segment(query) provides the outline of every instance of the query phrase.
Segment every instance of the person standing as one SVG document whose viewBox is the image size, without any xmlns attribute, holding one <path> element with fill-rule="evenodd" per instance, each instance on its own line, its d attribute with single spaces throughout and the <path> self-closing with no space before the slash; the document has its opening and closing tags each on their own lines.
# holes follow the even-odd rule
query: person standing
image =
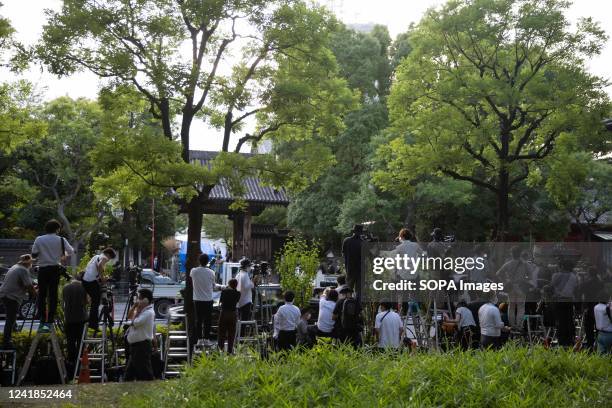
<svg viewBox="0 0 612 408">
<path fill-rule="evenodd" d="M 555 296 L 555 316 L 556 320 L 558 344 L 561 346 L 570 347 L 574 346 L 575 338 L 574 305 L 573 306 L 575 292 L 578 282 L 573 270 L 576 262 L 572 259 L 568 257 L 562 257 L 559 261 L 559 271 L 553 274 L 551 284 L 554 290 Z"/>
<path fill-rule="evenodd" d="M 62 265 L 67 256 L 74 254 L 74 250 L 66 240 L 58 235 L 61 229 L 61 225 L 58 220 L 51 219 L 45 225 L 45 235 L 38 236 L 33 243 L 32 252 L 32 256 L 37 259 L 38 267 L 38 295 L 37 308 L 40 321 L 39 331 L 44 333 L 49 331 L 51 325 L 54 321 L 57 307 L 59 279 L 64 269 Z M 49 304 L 47 310 L 47 299 Z"/>
<path fill-rule="evenodd" d="M 376 315 L 375 322 L 375 329 L 378 340 L 378 347 L 382 349 L 399 349 L 401 342 L 403 327 L 402 321 L 400 315 L 392 309 L 392 303 L 386 302 L 380 303 L 380 312 Z"/>
<path fill-rule="evenodd" d="M 292 349 L 296 345 L 297 337 L 297 328 L 301 318 L 301 312 L 299 308 L 293 304 L 293 302 L 295 295 L 293 291 L 288 291 L 284 294 L 285 304 L 280 307 L 274 317 L 274 332 L 278 335 L 277 340 L 278 348 L 280 351 Z"/>
<path fill-rule="evenodd" d="M 523 259 L 523 250 L 520 246 L 516 246 L 511 249 L 512 259 L 504 264 L 496 274 L 506 284 L 508 295 L 508 317 L 511 326 L 518 330 L 522 330 L 524 321 L 526 297 L 533 279 L 532 275 L 533 271 L 531 265 Z"/>
<path fill-rule="evenodd" d="M 333 313 L 336 303 L 338 300 L 338 293 L 335 289 L 327 288 L 326 289 L 319 299 L 319 308 L 316 326 L 317 336 L 324 337 L 333 337 L 334 326 Z"/>
<path fill-rule="evenodd" d="M 4 327 L 2 349 L 9 350 L 15 348 L 12 342 L 12 332 L 14 328 L 19 307 L 29 292 L 32 296 L 36 296 L 36 292 L 33 286 L 29 271 L 32 265 L 33 259 L 30 254 L 20 255 L 19 261 L 8 270 L 0 289 L 0 301 L 4 304 L 6 316 L 6 319 Z"/>
<path fill-rule="evenodd" d="M 597 351 L 602 354 L 612 354 L 612 302 L 607 304 L 604 302 L 600 302 L 594 306 L 594 311 L 597 334 Z"/>
<path fill-rule="evenodd" d="M 153 348 L 152 343 L 155 333 L 155 313 L 153 309 L 153 294 L 151 290 L 147 289 L 140 289 L 138 292 L 138 301 L 132 308 L 129 313 L 129 317 L 131 320 L 127 336 L 127 341 L 129 345 L 129 356 L 126 368 L 125 381 L 134 381 L 153 380 L 154 377 L 151 360 Z"/>
<path fill-rule="evenodd" d="M 246 321 L 251 320 L 252 302 L 252 291 L 255 286 L 249 275 L 252 268 L 252 264 L 250 260 L 245 258 L 240 261 L 240 270 L 236 277 L 238 284 L 237 289 L 240 293 L 240 299 L 238 304 L 239 310 L 239 317 L 241 321 Z"/>
<path fill-rule="evenodd" d="M 504 324 L 502 320 L 500 311 L 496 305 L 492 302 L 493 292 L 490 292 L 486 303 L 480 307 L 478 312 L 480 329 L 481 336 L 480 341 L 480 346 L 484 349 L 491 348 L 496 349 L 501 346 L 501 331 L 509 329 Z"/>
<path fill-rule="evenodd" d="M 99 308 L 101 296 L 101 283 L 105 282 L 103 275 L 106 265 L 110 260 L 116 258 L 116 252 L 111 248 L 105 248 L 101 254 L 93 256 L 87 264 L 83 277 L 82 284 L 85 290 L 90 297 L 91 301 L 89 316 L 89 329 L 98 330 L 99 316 Z"/>
<path fill-rule="evenodd" d="M 333 318 L 337 323 L 338 338 L 342 341 L 349 342 L 355 347 L 359 347 L 362 343 L 361 332 L 363 328 L 363 322 L 361 314 L 362 309 L 359 301 L 353 297 L 353 290 L 349 287 L 345 287 L 339 294 L 345 296 L 337 302 L 333 312 Z"/>
<path fill-rule="evenodd" d="M 240 294 L 237 290 L 238 281 L 235 279 L 230 279 L 226 288 L 222 290 L 220 298 L 220 313 L 218 327 L 218 346 L 221 351 L 223 351 L 225 343 L 226 340 L 228 344 L 227 350 L 228 354 L 233 354 L 233 347 L 236 334 L 237 312 L 237 305 L 240 299 Z"/>
<path fill-rule="evenodd" d="M 207 266 L 209 262 L 209 256 L 206 254 L 201 254 L 199 257 L 200 266 L 190 270 L 190 275 L 193 285 L 193 296 L 195 316 L 195 328 L 196 342 L 201 339 L 205 339 L 206 341 L 210 341 L 210 335 L 212 324 L 213 296 L 214 290 L 220 290 L 224 287 L 215 283 L 215 272 Z"/>
<path fill-rule="evenodd" d="M 351 236 L 344 239 L 342 246 L 342 255 L 343 253 L 346 272 L 346 282 L 349 287 L 357 292 L 361 291 L 361 280 L 362 276 L 361 263 L 361 258 L 363 241 L 362 237 L 363 233 L 363 226 L 358 224 L 353 227 Z"/>
<path fill-rule="evenodd" d="M 78 277 L 74 277 L 72 281 L 63 288 L 62 293 L 63 307 L 65 323 L 64 328 L 67 345 L 67 360 L 70 365 L 74 364 L 79 357 L 78 354 L 84 326 L 88 319 L 88 315 L 86 310 L 87 298 L 87 294 L 81 282 Z"/>
</svg>

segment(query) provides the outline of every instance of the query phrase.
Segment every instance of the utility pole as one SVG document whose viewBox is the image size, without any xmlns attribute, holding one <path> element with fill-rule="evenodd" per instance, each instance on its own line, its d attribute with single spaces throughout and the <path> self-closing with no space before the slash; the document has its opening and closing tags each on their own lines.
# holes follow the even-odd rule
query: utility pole
<svg viewBox="0 0 612 408">
<path fill-rule="evenodd" d="M 154 269 L 155 249 L 155 200 L 153 197 L 152 202 L 152 226 L 151 247 L 151 269 Z"/>
</svg>

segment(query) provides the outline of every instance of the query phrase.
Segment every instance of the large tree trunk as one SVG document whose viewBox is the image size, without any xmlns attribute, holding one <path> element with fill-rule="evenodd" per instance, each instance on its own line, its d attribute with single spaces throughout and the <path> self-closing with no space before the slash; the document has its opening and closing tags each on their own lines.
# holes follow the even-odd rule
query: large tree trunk
<svg viewBox="0 0 612 408">
<path fill-rule="evenodd" d="M 507 238 L 509 219 L 509 175 L 507 169 L 501 168 L 499 175 L 497 197 L 497 213 L 496 224 L 494 232 L 493 240 L 499 242 L 504 242 Z"/>
<path fill-rule="evenodd" d="M 187 204 L 188 223 L 186 265 L 186 287 L 183 295 L 185 312 L 188 325 L 189 335 L 192 346 L 196 340 L 194 328 L 195 324 L 193 304 L 193 284 L 190 275 L 190 270 L 198 265 L 198 258 L 201 252 L 201 241 L 202 219 L 203 215 L 200 197 L 195 197 Z"/>
</svg>

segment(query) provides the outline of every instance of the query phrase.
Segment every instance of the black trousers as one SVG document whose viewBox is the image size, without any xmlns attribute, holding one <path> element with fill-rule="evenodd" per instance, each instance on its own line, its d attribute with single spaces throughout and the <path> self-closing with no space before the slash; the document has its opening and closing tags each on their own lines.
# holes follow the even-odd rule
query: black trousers
<svg viewBox="0 0 612 408">
<path fill-rule="evenodd" d="M 125 376 L 125 381 L 146 381 L 154 379 L 153 371 L 151 362 L 152 354 L 152 342 L 149 340 L 129 344 L 129 350 L 130 352 L 127 364 Z"/>
<path fill-rule="evenodd" d="M 69 364 L 75 364 L 79 357 L 78 353 L 80 346 L 83 330 L 85 323 L 83 322 L 79 322 L 77 323 L 66 323 L 64 328 L 67 346 L 67 359 Z"/>
<path fill-rule="evenodd" d="M 101 290 L 99 282 L 96 280 L 91 282 L 83 281 L 82 282 L 83 287 L 89 296 L 91 300 L 90 308 L 89 313 L 89 327 L 96 329 L 98 328 L 99 312 L 99 308 L 101 296 Z"/>
<path fill-rule="evenodd" d="M 280 330 L 278 336 L 278 347 L 279 351 L 292 349 L 296 344 L 296 335 L 297 331 L 295 330 L 288 331 Z"/>
<path fill-rule="evenodd" d="M 203 338 L 206 339 L 210 339 L 210 335 L 212 323 L 212 319 L 213 301 L 194 301 L 195 317 L 195 330 L 196 338 L 199 339 Z"/>
<path fill-rule="evenodd" d="M 248 303 L 239 308 L 239 317 L 241 321 L 246 321 L 251 320 L 252 316 L 252 303 Z"/>
<path fill-rule="evenodd" d="M 482 349 L 493 348 L 491 349 L 496 349 L 500 348 L 501 344 L 501 337 L 497 337 L 484 335 L 481 335 L 480 340 L 480 346 Z"/>
<path fill-rule="evenodd" d="M 557 326 L 557 332 L 558 344 L 561 346 L 570 347 L 574 345 L 575 339 L 575 327 L 573 315 L 573 303 L 569 302 L 557 302 L 555 307 Z"/>
<path fill-rule="evenodd" d="M 53 323 L 57 307 L 58 295 L 58 287 L 60 276 L 60 267 L 55 265 L 49 266 L 40 267 L 38 271 L 38 299 L 37 303 L 38 311 L 41 323 Z M 48 315 L 47 313 L 47 296 L 49 301 Z"/>
<path fill-rule="evenodd" d="M 12 332 L 14 328 L 16 321 L 17 312 L 19 307 L 19 302 L 15 300 L 5 297 L 1 299 L 5 307 L 6 314 L 6 318 L 3 335 L 3 346 L 8 346 L 12 345 Z"/>
</svg>

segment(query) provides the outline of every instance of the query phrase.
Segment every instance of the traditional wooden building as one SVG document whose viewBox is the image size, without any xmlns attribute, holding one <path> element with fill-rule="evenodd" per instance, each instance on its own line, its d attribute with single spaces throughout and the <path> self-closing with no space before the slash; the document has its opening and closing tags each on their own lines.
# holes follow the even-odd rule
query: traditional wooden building
<svg viewBox="0 0 612 408">
<path fill-rule="evenodd" d="M 247 206 L 245 210 L 238 212 L 230 209 L 231 204 L 236 201 L 236 197 L 233 196 L 227 183 L 223 180 L 213 187 L 208 197 L 203 204 L 203 214 L 225 214 L 233 221 L 233 235 L 232 258 L 238 260 L 244 256 L 255 259 L 272 261 L 274 254 L 282 245 L 287 235 L 287 231 L 279 230 L 269 225 L 256 225 L 252 223 L 252 217 L 260 214 L 267 206 L 287 206 L 290 201 L 285 190 L 263 185 L 256 177 L 249 177 L 244 180 L 245 193 L 242 198 L 246 201 Z M 218 152 L 208 151 L 190 151 L 190 162 L 209 167 L 212 160 L 217 156 Z M 252 154 L 242 153 L 246 156 L 252 156 Z"/>
</svg>

